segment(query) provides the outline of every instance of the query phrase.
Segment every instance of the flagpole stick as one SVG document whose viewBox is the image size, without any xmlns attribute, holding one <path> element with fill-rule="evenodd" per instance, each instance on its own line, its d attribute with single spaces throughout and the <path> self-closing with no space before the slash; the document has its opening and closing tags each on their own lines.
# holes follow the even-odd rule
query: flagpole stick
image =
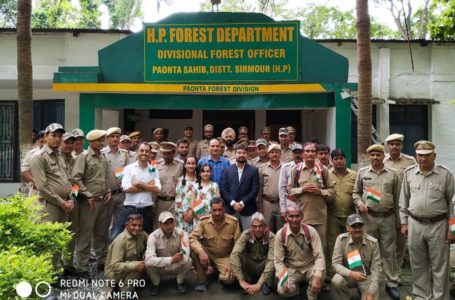
<svg viewBox="0 0 455 300">
<path fill-rule="evenodd" d="M 368 276 L 367 275 L 367 274 L 363 263 L 362 262 L 362 267 L 364 275 Z"/>
</svg>

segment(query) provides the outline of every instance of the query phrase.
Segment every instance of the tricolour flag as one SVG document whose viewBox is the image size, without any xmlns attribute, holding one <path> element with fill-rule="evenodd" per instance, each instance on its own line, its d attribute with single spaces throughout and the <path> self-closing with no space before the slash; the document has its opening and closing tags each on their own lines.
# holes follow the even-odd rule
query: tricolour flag
<svg viewBox="0 0 455 300">
<path fill-rule="evenodd" d="M 451 218 L 450 220 L 449 218 L 449 226 L 450 230 L 454 235 L 455 233 L 455 218 Z"/>
<path fill-rule="evenodd" d="M 189 246 L 185 240 L 184 239 L 183 233 L 181 236 L 181 245 L 180 250 L 183 254 L 184 255 L 188 255 L 189 253 Z"/>
<path fill-rule="evenodd" d="M 370 200 L 378 204 L 380 203 L 382 196 L 382 194 L 381 193 L 377 191 L 372 188 L 368 188 L 367 191 L 367 195 L 366 199 L 369 200 Z"/>
<path fill-rule="evenodd" d="M 196 201 L 192 203 L 191 202 L 191 206 L 195 214 L 199 215 L 203 213 L 205 210 L 204 204 L 201 197 Z"/>
<path fill-rule="evenodd" d="M 122 180 L 124 175 L 124 167 L 120 167 L 116 169 L 115 172 L 115 176 L 118 181 Z"/>
<path fill-rule="evenodd" d="M 349 269 L 351 269 L 351 270 L 355 268 L 363 265 L 363 263 L 361 257 L 361 256 L 358 250 L 355 250 L 347 254 L 348 264 Z"/>
<path fill-rule="evenodd" d="M 278 283 L 280 287 L 283 287 L 285 285 L 289 278 L 288 269 L 286 267 L 280 272 L 279 277 L 279 283 Z"/>
<path fill-rule="evenodd" d="M 71 190 L 70 197 L 72 200 L 76 200 L 78 195 L 79 189 L 80 189 L 78 185 L 73 185 Z"/>
</svg>

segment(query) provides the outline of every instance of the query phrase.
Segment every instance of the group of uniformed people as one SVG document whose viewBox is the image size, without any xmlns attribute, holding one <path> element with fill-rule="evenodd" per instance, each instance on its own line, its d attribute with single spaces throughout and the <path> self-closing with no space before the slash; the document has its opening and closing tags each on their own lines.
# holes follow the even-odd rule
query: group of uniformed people
<svg viewBox="0 0 455 300">
<path fill-rule="evenodd" d="M 142 278 L 146 273 L 152 282 L 152 295 L 158 295 L 161 275 L 176 275 L 178 292 L 185 293 L 187 289 L 184 283 L 185 274 L 193 268 L 197 278 L 196 291 L 207 290 L 208 276 L 217 269 L 221 283 L 232 284 L 236 278 L 246 294 L 261 292 L 266 295 L 276 288 L 278 294 L 285 297 L 298 295 L 303 283 L 307 283 L 307 297 L 314 300 L 330 281 L 341 299 L 350 299 L 349 287 L 358 287 L 363 299 L 378 299 L 380 274 L 386 277 L 386 291 L 392 299 L 401 299 L 397 287 L 402 281 L 400 274 L 406 248 L 409 252 L 413 281 L 413 298 L 418 299 L 449 299 L 449 246 L 455 239 L 449 225 L 453 216 L 454 179 L 450 171 L 435 162 L 435 145 L 428 141 L 415 142 L 416 158 L 402 153 L 404 135 L 392 134 L 385 141 L 385 145 L 375 144 L 369 147 L 370 165 L 355 172 L 347 167 L 344 152 L 313 141 L 301 144 L 295 141 L 295 128 L 289 127 L 279 128 L 278 142 L 271 141 L 271 128 L 264 127 L 258 140 L 249 140 L 247 127 L 239 127 L 238 134 L 231 128 L 224 129 L 220 138 L 213 138 L 214 128 L 211 124 L 204 125 L 204 140 L 193 140 L 191 125 L 184 128 L 183 137 L 176 144 L 167 141 L 163 128 L 154 129 L 152 143 L 142 142 L 140 131 L 123 136 L 120 128 L 114 127 L 104 130 L 92 130 L 86 136 L 79 128 L 67 133 L 60 124 L 52 123 L 44 131 L 44 145 L 33 150 L 24 158 L 21 170 L 24 180 L 33 187 L 43 208 L 42 222 L 71 222 L 69 229 L 76 234 L 67 249 L 77 258 L 53 257 L 55 268 L 64 267 L 64 275 L 89 279 L 89 261 L 94 252 L 99 271 L 118 282 Z M 221 197 L 214 197 L 210 202 L 210 214 L 202 217 L 191 232 L 179 228 L 174 214 L 177 182 L 185 171 L 186 159 L 194 156 L 201 166 L 210 165 L 211 179 L 220 185 Z M 245 214 L 246 198 L 241 193 L 228 200 L 229 189 L 243 190 L 242 183 L 248 175 L 254 192 L 255 206 Z M 134 286 L 123 285 L 122 290 L 134 292 Z M 85 139 L 90 143 L 88 149 L 82 150 Z"/>
</svg>

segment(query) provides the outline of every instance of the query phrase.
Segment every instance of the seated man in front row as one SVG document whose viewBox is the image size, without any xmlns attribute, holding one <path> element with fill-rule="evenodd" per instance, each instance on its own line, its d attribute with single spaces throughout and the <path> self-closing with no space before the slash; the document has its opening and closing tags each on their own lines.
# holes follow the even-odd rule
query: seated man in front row
<svg viewBox="0 0 455 300">
<path fill-rule="evenodd" d="M 191 256 L 193 260 L 195 269 L 197 273 L 197 283 L 195 290 L 204 292 L 207 288 L 207 275 L 213 271 L 212 262 L 219 273 L 219 279 L 224 284 L 232 284 L 234 280 L 230 259 L 230 255 L 233 248 L 240 235 L 240 229 L 239 224 L 236 218 L 225 213 L 224 202 L 220 197 L 214 197 L 211 202 L 211 214 L 206 216 L 202 217 L 190 236 Z"/>
<path fill-rule="evenodd" d="M 140 280 L 145 272 L 144 254 L 145 254 L 147 239 L 147 234 L 142 230 L 143 222 L 143 218 L 141 214 L 130 214 L 127 218 L 123 232 L 116 237 L 109 247 L 104 270 L 105 274 L 108 279 L 113 279 L 117 282 L 115 284 L 121 291 L 130 292 L 134 292 L 134 280 Z M 123 284 L 119 284 L 121 280 Z"/>
<path fill-rule="evenodd" d="M 378 241 L 373 237 L 363 232 L 363 220 L 358 214 L 353 214 L 347 217 L 347 232 L 338 236 L 335 245 L 332 260 L 332 264 L 335 274 L 332 279 L 332 283 L 341 300 L 350 300 L 349 287 L 357 287 L 360 291 L 362 300 L 370 300 L 379 299 L 379 291 L 378 289 L 381 260 Z"/>
<path fill-rule="evenodd" d="M 308 300 L 316 299 L 321 288 L 325 272 L 325 264 L 324 253 L 319 235 L 314 228 L 302 222 L 303 214 L 296 205 L 291 205 L 287 207 L 286 216 L 286 220 L 288 224 L 278 231 L 275 236 L 274 261 L 277 276 L 279 281 L 277 289 L 278 294 L 283 297 L 292 297 L 300 294 L 299 283 L 304 282 L 309 282 L 307 293 Z"/>
<path fill-rule="evenodd" d="M 147 268 L 147 272 L 152 282 L 151 295 L 156 297 L 159 293 L 160 275 L 177 275 L 177 289 L 181 294 L 186 293 L 186 287 L 184 284 L 184 279 L 187 272 L 191 269 L 192 263 L 190 256 L 188 233 L 175 226 L 175 216 L 169 211 L 160 212 L 159 219 L 159 228 L 150 234 L 147 243 L 147 248 L 145 258 L 145 263 Z"/>
<path fill-rule="evenodd" d="M 233 272 L 239 283 L 246 293 L 252 295 L 261 290 L 263 295 L 268 295 L 272 286 L 274 277 L 274 267 L 273 262 L 274 254 L 274 243 L 275 235 L 269 229 L 265 222 L 263 213 L 256 212 L 252 216 L 250 229 L 244 231 L 238 239 L 230 256 Z"/>
</svg>

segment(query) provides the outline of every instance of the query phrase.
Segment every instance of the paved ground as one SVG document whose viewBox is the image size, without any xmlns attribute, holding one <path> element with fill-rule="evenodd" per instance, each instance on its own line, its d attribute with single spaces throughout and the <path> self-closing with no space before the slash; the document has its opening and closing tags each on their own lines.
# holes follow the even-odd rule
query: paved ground
<svg viewBox="0 0 455 300">
<path fill-rule="evenodd" d="M 211 279 L 207 292 L 200 292 L 194 291 L 195 279 L 190 273 L 185 282 L 188 287 L 188 293 L 184 295 L 180 295 L 175 288 L 176 284 L 174 280 L 166 280 L 162 282 L 160 296 L 156 297 L 150 296 L 150 291 L 149 287 L 138 290 L 138 295 L 140 300 L 157 299 L 220 299 L 226 300 L 245 299 L 257 300 L 262 299 L 266 300 L 277 299 L 282 299 L 275 292 L 267 296 L 259 295 L 249 296 L 243 294 L 239 285 L 237 284 L 231 287 L 224 287 L 213 278 Z M 399 287 L 402 299 L 412 299 L 405 296 L 411 296 L 411 279 L 409 270 L 404 270 L 403 278 L 407 283 Z M 339 299 L 332 289 L 329 293 L 321 293 L 318 299 L 334 300 Z M 384 284 L 382 284 L 380 295 L 380 299 L 390 299 L 385 291 Z M 303 297 L 299 297 L 296 299 L 306 299 Z"/>
</svg>

